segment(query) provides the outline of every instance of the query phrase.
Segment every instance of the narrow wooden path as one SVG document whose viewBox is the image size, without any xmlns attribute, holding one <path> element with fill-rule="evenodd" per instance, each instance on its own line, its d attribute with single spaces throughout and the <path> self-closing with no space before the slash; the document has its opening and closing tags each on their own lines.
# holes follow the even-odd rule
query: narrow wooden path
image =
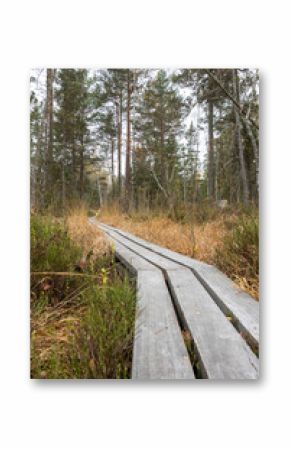
<svg viewBox="0 0 290 449">
<path fill-rule="evenodd" d="M 95 218 L 90 218 L 91 223 L 100 227 L 114 243 L 116 258 L 136 276 L 137 288 L 137 306 L 133 358 L 132 379 L 186 379 L 203 378 L 219 380 L 224 379 L 257 379 L 259 364 L 257 354 L 259 347 L 259 304 L 251 297 L 237 288 L 235 284 L 216 268 L 146 241 L 124 231 L 97 222 Z M 183 337 L 185 332 L 190 335 L 193 350 L 188 350 Z"/>
</svg>

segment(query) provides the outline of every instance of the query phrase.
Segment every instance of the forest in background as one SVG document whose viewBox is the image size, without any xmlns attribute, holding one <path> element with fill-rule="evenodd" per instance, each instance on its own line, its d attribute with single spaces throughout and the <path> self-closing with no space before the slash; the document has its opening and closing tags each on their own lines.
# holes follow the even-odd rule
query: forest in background
<svg viewBox="0 0 290 449">
<path fill-rule="evenodd" d="M 110 69 L 102 70 L 70 69 L 34 69 L 31 75 L 31 207 L 37 211 L 50 210 L 58 215 L 80 200 L 95 208 L 116 205 L 125 213 L 143 210 L 165 210 L 174 218 L 180 216 L 180 209 L 199 203 L 221 204 L 219 200 L 226 200 L 228 205 L 242 205 L 246 208 L 258 205 L 259 175 L 259 135 L 258 118 L 259 80 L 257 70 L 243 69 L 188 69 L 172 70 Z"/>
</svg>

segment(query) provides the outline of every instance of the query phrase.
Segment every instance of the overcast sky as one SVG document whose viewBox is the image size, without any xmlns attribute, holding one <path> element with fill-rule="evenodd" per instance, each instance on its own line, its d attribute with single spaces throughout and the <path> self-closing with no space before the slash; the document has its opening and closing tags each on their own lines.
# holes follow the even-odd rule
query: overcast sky
<svg viewBox="0 0 290 449">
<path fill-rule="evenodd" d="M 42 101 L 45 97 L 46 93 L 46 68 L 37 68 L 31 70 L 31 75 L 35 80 L 31 82 L 31 89 L 33 89 L 38 99 Z M 187 129 L 192 121 L 195 128 L 197 128 L 198 120 L 204 118 L 202 109 L 199 105 L 195 104 L 191 111 L 184 121 L 185 126 Z M 201 129 L 199 132 L 199 144 L 200 160 L 203 164 L 204 159 L 207 149 L 207 137 L 206 129 Z M 189 97 L 193 95 L 193 90 L 190 88 L 182 88 L 178 87 L 178 89 L 184 98 Z M 124 170 L 125 147 L 126 143 L 125 138 L 125 133 L 126 131 L 124 126 L 123 131 L 124 135 L 123 142 L 123 149 L 122 153 L 123 159 L 123 163 L 122 165 Z M 165 69 L 167 73 L 171 75 L 179 69 L 172 69 Z M 159 69 L 153 69 L 152 73 L 153 77 L 157 73 Z M 92 72 L 95 72 L 102 69 L 88 69 Z"/>
</svg>

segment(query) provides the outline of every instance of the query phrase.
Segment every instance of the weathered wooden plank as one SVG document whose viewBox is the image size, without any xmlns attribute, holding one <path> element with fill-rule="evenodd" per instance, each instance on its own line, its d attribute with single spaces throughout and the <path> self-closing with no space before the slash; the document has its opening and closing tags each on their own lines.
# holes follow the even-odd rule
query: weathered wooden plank
<svg viewBox="0 0 290 449">
<path fill-rule="evenodd" d="M 143 258 L 134 253 L 116 241 L 112 239 L 114 246 L 115 256 L 133 275 L 137 275 L 139 270 L 146 271 L 158 270 L 156 267 Z"/>
<path fill-rule="evenodd" d="M 213 266 L 200 266 L 197 271 L 193 269 L 197 277 L 211 295 L 217 304 L 224 313 L 232 318 L 232 323 L 242 334 L 255 350 L 259 350 L 259 303 L 240 289 L 226 276 L 215 267 Z"/>
<path fill-rule="evenodd" d="M 118 259 L 136 276 L 137 292 L 137 298 L 135 328 L 132 369 L 132 378 L 140 380 L 167 379 L 186 379 L 191 380 L 195 378 L 193 370 L 171 299 L 170 295 L 161 270 L 117 241 L 110 235 L 109 237 L 114 244 L 115 253 Z M 90 223 L 96 224 L 93 218 Z"/>
<path fill-rule="evenodd" d="M 176 269 L 180 269 L 180 265 L 164 257 L 141 246 L 128 238 L 124 237 L 114 230 L 109 229 L 107 228 L 103 228 L 106 233 L 115 241 L 121 244 L 142 257 L 147 260 L 151 263 L 155 265 L 164 270 L 170 269 L 172 270 Z"/>
<path fill-rule="evenodd" d="M 137 307 L 134 344 L 133 353 L 133 361 L 132 378 L 140 380 L 169 379 L 194 379 L 194 375 L 193 371 L 170 297 L 162 273 L 158 270 L 151 271 L 139 271 L 137 281 Z"/>
<path fill-rule="evenodd" d="M 207 291 L 188 268 L 174 262 L 173 268 L 162 261 L 162 256 L 156 259 L 156 254 L 151 250 L 145 251 L 132 239 L 120 240 L 121 234 L 114 231 L 110 228 L 103 227 L 109 234 L 120 241 L 124 242 L 127 246 L 140 254 L 150 262 L 154 260 L 155 264 L 164 270 L 181 319 L 193 338 L 196 353 L 198 357 L 203 377 L 211 379 L 256 379 L 258 375 L 258 360 L 241 336 L 231 325 Z"/>
<path fill-rule="evenodd" d="M 232 317 L 232 323 L 245 337 L 254 348 L 259 348 L 259 304 L 249 295 L 241 290 L 231 280 L 215 267 L 193 259 L 146 241 L 140 238 L 121 230 L 115 230 L 121 235 L 138 244 L 143 247 L 191 269 L 213 298 L 217 304 L 226 315 Z"/>
<path fill-rule="evenodd" d="M 179 271 L 177 270 L 167 271 L 166 273 L 169 285 L 182 321 L 192 336 L 195 350 L 198 356 L 203 376 L 209 379 L 257 379 L 258 375 L 258 360 L 247 344 L 226 318 L 205 289 L 201 284 L 193 275 L 189 269 L 184 268 Z"/>
<path fill-rule="evenodd" d="M 168 265 L 152 251 L 148 250 L 128 239 L 127 241 L 111 229 L 104 228 L 107 233 L 123 243 L 144 257 L 150 262 L 154 261 L 154 263 L 165 271 L 181 319 L 193 338 L 195 349 L 198 355 L 202 371 L 204 377 L 211 379 L 256 379 L 258 375 L 258 360 L 246 343 L 226 318 L 206 290 L 188 268 L 183 267 L 179 264 Z"/>
</svg>

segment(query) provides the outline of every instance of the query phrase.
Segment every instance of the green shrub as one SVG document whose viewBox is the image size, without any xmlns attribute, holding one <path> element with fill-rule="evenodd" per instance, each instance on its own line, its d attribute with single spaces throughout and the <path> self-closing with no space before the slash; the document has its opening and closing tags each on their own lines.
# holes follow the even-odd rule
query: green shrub
<svg viewBox="0 0 290 449">
<path fill-rule="evenodd" d="M 99 378 L 103 379 L 116 378 L 130 378 L 131 374 L 132 352 L 135 315 L 135 291 L 125 278 L 125 281 L 115 280 L 112 285 L 97 286 L 93 284 L 81 296 L 80 301 L 82 306 L 85 310 L 81 318 L 78 329 L 72 327 L 70 337 L 64 348 L 61 340 L 58 346 L 57 342 L 50 348 L 49 356 L 42 360 L 36 354 L 32 337 L 31 366 L 31 374 L 33 378 L 43 377 L 52 379 L 81 378 Z"/>
<path fill-rule="evenodd" d="M 70 271 L 74 266 L 81 254 L 81 250 L 70 240 L 66 231 L 61 224 L 48 217 L 37 216 L 33 215 L 31 218 L 30 226 L 31 234 L 31 271 Z"/>
<path fill-rule="evenodd" d="M 245 278 L 249 284 L 253 286 L 254 290 L 258 287 L 259 265 L 259 222 L 257 212 L 252 212 L 249 214 L 243 214 L 236 223 L 233 229 L 225 239 L 223 247 L 218 250 L 216 254 L 216 264 L 225 272 L 233 278 Z"/>
<path fill-rule="evenodd" d="M 134 291 L 127 280 L 123 281 L 117 280 L 113 285 L 100 288 L 95 286 L 86 293 L 86 299 L 88 306 L 87 310 L 81 322 L 80 331 L 75 341 L 75 345 L 78 349 L 78 355 L 75 365 L 79 367 L 78 371 L 82 371 L 83 377 L 102 378 L 129 378 L 131 373 L 132 350 L 135 315 L 135 295 Z"/>
<path fill-rule="evenodd" d="M 92 261 L 85 266 L 83 276 L 66 275 L 61 277 L 54 272 L 72 272 L 81 255 L 81 250 L 69 238 L 62 220 L 32 215 L 31 220 L 31 272 L 53 272 L 47 275 L 36 273 L 32 276 L 31 289 L 31 377 L 52 379 L 73 378 L 129 378 L 131 373 L 132 350 L 135 316 L 135 290 L 127 279 L 120 279 L 112 254 L 107 254 Z M 95 277 L 85 276 L 92 273 Z"/>
</svg>

